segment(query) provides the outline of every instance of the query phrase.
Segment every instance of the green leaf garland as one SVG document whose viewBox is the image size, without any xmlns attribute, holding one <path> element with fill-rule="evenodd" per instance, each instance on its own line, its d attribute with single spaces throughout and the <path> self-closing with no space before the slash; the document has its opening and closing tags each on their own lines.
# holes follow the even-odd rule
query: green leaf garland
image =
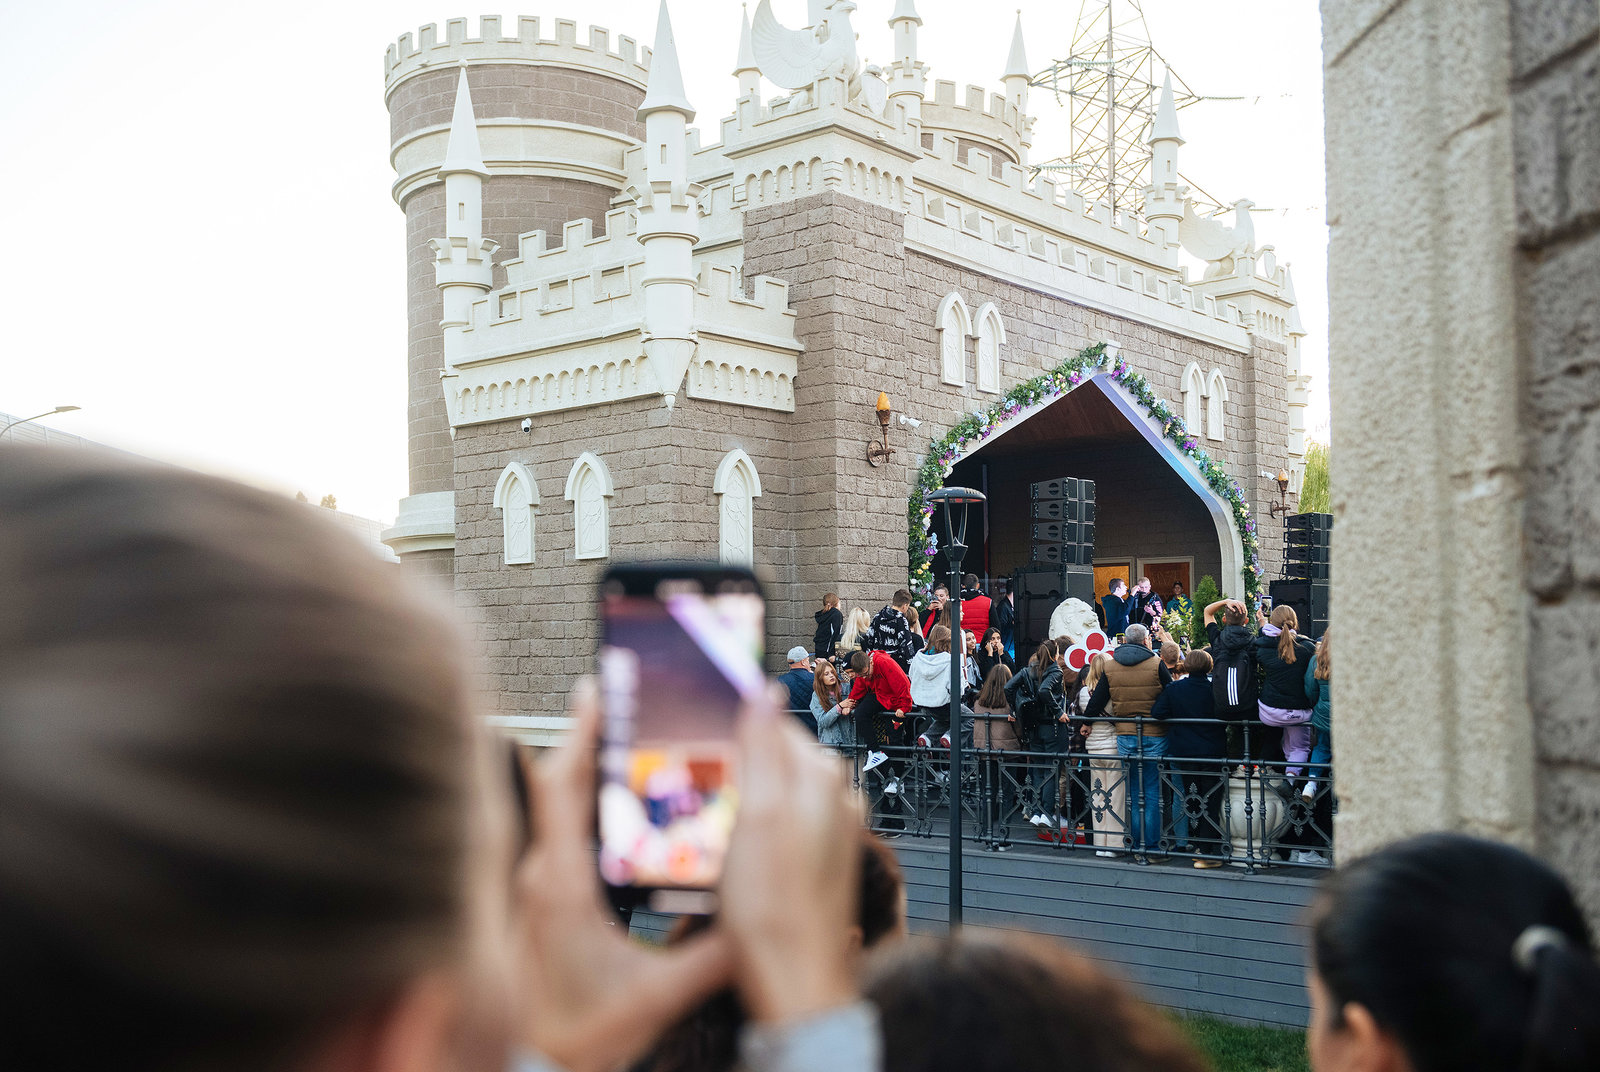
<svg viewBox="0 0 1600 1072">
<path fill-rule="evenodd" d="M 938 549 L 930 527 L 934 508 L 926 496 L 943 486 L 957 459 L 1024 410 L 1072 391 L 1097 373 L 1105 371 L 1162 426 L 1164 436 L 1194 462 L 1212 490 L 1229 502 L 1247 562 L 1241 573 L 1249 603 L 1258 601 L 1263 576 L 1253 516 L 1239 484 L 1228 477 L 1222 466 L 1199 447 L 1198 440 L 1165 402 L 1157 397 L 1144 375 L 1133 371 L 1123 357 L 1109 355 L 1106 342 L 1091 345 L 1053 369 L 1012 388 L 989 408 L 964 415 L 942 438 L 933 441 L 919 471 L 908 505 L 909 585 L 920 607 L 926 605 L 934 583 L 931 562 Z"/>
</svg>

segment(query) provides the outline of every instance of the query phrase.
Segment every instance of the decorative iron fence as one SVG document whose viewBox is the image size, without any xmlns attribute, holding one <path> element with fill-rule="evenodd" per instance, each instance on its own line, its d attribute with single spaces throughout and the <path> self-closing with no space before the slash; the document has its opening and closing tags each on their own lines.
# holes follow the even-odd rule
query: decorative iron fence
<svg viewBox="0 0 1600 1072">
<path fill-rule="evenodd" d="M 1146 863 L 1159 858 L 1190 858 L 1198 868 L 1230 867 L 1250 874 L 1264 867 L 1327 868 L 1333 864 L 1333 816 L 1337 806 L 1332 762 L 1290 762 L 1268 744 L 1281 732 L 1255 721 L 1076 718 L 1060 735 L 1072 738 L 1069 751 L 1000 748 L 974 742 L 973 721 L 965 720 L 959 801 L 964 814 L 963 841 L 994 852 L 1025 844 L 1060 852 Z M 870 827 L 885 836 L 948 837 L 951 799 L 948 750 L 935 741 L 933 747 L 899 744 L 873 748 L 857 745 L 835 749 L 851 767 L 853 783 L 865 798 Z M 1228 755 L 1203 758 L 1168 755 L 1166 730 L 1187 723 L 1225 728 Z M 903 740 L 915 741 L 922 728 L 908 715 Z M 1135 732 L 1115 735 L 1114 723 Z"/>
</svg>

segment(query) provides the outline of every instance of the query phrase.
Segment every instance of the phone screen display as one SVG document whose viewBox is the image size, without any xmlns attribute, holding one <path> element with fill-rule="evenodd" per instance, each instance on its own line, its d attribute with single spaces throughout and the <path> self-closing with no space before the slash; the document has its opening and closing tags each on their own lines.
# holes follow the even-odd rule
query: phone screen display
<svg viewBox="0 0 1600 1072">
<path fill-rule="evenodd" d="M 651 596 L 612 587 L 603 594 L 604 638 L 600 653 L 600 679 L 605 722 L 599 792 L 600 866 L 604 879 L 613 886 L 706 889 L 720 879 L 737 808 L 734 726 L 741 703 L 767 687 L 762 668 L 763 602 L 752 586 L 726 585 L 708 594 L 697 580 L 662 579 Z"/>
</svg>

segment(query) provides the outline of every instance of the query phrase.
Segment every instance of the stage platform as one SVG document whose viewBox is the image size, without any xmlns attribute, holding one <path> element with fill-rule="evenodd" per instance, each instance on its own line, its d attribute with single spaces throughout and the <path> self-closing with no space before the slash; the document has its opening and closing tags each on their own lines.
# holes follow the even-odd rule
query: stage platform
<svg viewBox="0 0 1600 1072">
<path fill-rule="evenodd" d="M 1323 873 L 1269 869 L 1249 875 L 1236 868 L 1197 871 L 1187 859 L 1141 865 L 1022 843 L 1002 854 L 967 845 L 962 865 L 966 925 L 1060 936 L 1157 1005 L 1179 1012 L 1297 1029 L 1306 1027 L 1309 1009 L 1305 982 L 1305 917 Z M 943 934 L 947 925 L 947 843 L 941 838 L 907 837 L 892 841 L 905 872 L 910 930 L 914 933 Z M 635 915 L 633 933 L 658 941 L 669 923 L 665 918 L 641 912 Z"/>
</svg>

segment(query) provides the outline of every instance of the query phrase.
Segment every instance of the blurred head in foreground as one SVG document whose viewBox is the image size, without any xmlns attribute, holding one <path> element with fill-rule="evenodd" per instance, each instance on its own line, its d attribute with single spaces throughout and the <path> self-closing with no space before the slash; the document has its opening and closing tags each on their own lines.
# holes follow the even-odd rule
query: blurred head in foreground
<svg viewBox="0 0 1600 1072">
<path fill-rule="evenodd" d="M 991 934 L 968 930 L 952 938 L 910 943 L 874 960 L 865 994 L 879 1009 L 883 1030 L 883 1072 L 1152 1072 L 1202 1072 L 1205 1068 L 1169 1021 L 1138 1001 L 1089 962 L 1046 937 Z"/>
<path fill-rule="evenodd" d="M 1391 1068 L 1427 1072 L 1575 1072 L 1600 1068 L 1600 972 L 1584 917 L 1565 883 L 1551 868 L 1517 848 L 1464 835 L 1435 833 L 1393 844 L 1338 869 L 1326 880 L 1313 919 L 1309 1052 L 1315 1072 Z"/>
<path fill-rule="evenodd" d="M 504 761 L 468 715 L 456 637 L 449 624 L 406 589 L 395 572 L 303 504 L 175 469 L 126 465 L 95 456 L 10 449 L 0 459 L 0 964 L 0 1048 L 20 1069 L 266 1069 L 314 1063 L 347 1068 L 496 1067 L 504 1056 L 512 823 L 509 808 L 490 798 L 507 780 Z"/>
</svg>

